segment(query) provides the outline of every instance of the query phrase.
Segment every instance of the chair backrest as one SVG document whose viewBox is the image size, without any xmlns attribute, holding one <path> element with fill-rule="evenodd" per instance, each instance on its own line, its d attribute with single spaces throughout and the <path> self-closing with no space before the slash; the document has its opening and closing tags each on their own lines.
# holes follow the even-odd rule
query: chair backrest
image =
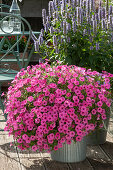
<svg viewBox="0 0 113 170">
<path fill-rule="evenodd" d="M 14 69 L 13 64 L 11 64 L 15 62 L 18 66 L 18 70 L 16 66 L 16 68 L 18 72 L 21 68 L 25 68 L 28 66 L 30 59 L 31 56 L 34 50 L 34 48 L 33 44 L 30 44 L 30 41 L 32 33 L 31 27 L 27 20 L 20 16 L 9 14 L 11 13 L 1 12 L 0 11 L 0 16 L 2 16 L 2 18 L 0 21 L 0 29 L 1 27 L 0 36 L 0 61 L 1 73 L 6 71 L 7 73 L 10 69 Z M 21 21 L 21 33 L 17 33 L 13 32 L 13 28 L 14 27 L 10 26 L 10 19 L 11 17 L 15 17 L 16 18 L 20 21 Z M 25 25 L 27 25 L 28 29 L 28 31 L 25 31 Z M 4 24 L 5 22 L 7 30 L 5 30 Z M 22 52 L 22 56 L 20 55 L 20 51 L 23 50 Z M 27 54 L 28 56 L 25 55 Z"/>
<path fill-rule="evenodd" d="M 10 6 L 5 4 L 0 4 L 0 12 L 9 12 Z"/>
</svg>

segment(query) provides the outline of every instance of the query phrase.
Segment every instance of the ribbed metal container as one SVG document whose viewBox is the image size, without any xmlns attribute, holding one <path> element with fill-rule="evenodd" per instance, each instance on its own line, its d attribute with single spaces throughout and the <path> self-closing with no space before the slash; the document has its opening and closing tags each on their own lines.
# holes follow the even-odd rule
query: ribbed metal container
<svg viewBox="0 0 113 170">
<path fill-rule="evenodd" d="M 71 162 L 69 163 L 74 162 L 79 162 L 85 160 L 86 156 L 86 147 L 87 149 L 86 142 L 86 137 L 84 137 L 82 141 L 78 142 L 75 143 L 73 140 L 71 144 L 63 144 L 63 147 L 59 149 L 56 151 L 52 151 L 51 154 L 51 158 L 54 160 L 61 162 L 67 162 L 67 163 Z"/>
<path fill-rule="evenodd" d="M 99 129 L 97 129 L 93 132 L 87 136 L 87 145 L 95 145 L 104 144 L 106 142 L 107 130 L 109 124 L 110 112 L 109 112 L 107 116 L 107 119 L 104 121 L 106 129 L 105 128 Z"/>
<path fill-rule="evenodd" d="M 107 131 L 104 129 L 98 129 L 100 130 L 96 130 L 91 134 L 87 136 L 87 144 L 90 145 L 95 145 L 104 144 L 106 141 Z"/>
</svg>

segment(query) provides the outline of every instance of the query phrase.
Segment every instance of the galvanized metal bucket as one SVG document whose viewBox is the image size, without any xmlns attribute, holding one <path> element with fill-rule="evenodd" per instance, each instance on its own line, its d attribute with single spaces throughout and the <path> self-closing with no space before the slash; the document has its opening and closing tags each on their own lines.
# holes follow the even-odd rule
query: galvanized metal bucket
<svg viewBox="0 0 113 170">
<path fill-rule="evenodd" d="M 110 115 L 110 111 L 107 115 L 107 119 L 105 121 L 104 120 L 105 128 L 104 127 L 101 129 L 97 129 L 87 136 L 87 145 L 95 145 L 104 144 L 106 141 L 107 134 L 107 130 L 109 123 Z"/>
<path fill-rule="evenodd" d="M 95 145 L 104 144 L 106 141 L 107 131 L 104 129 L 98 129 L 96 130 L 92 133 L 87 136 L 87 144 L 90 145 Z"/>
<path fill-rule="evenodd" d="M 52 151 L 51 153 L 51 157 L 52 159 L 57 161 L 70 163 L 74 162 L 78 162 L 82 161 L 86 159 L 86 149 L 87 147 L 86 142 L 86 137 L 84 137 L 82 141 L 78 142 L 75 143 L 73 140 L 71 144 L 68 144 L 64 143 L 62 148 L 61 148 L 56 151 Z"/>
</svg>

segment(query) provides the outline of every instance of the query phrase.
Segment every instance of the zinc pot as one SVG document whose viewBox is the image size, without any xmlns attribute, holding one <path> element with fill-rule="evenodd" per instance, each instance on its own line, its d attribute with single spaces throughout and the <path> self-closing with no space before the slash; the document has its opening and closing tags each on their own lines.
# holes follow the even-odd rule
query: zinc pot
<svg viewBox="0 0 113 170">
<path fill-rule="evenodd" d="M 90 132 L 92 133 L 88 135 L 87 138 L 87 144 L 90 145 L 95 145 L 104 144 L 106 142 L 107 132 L 108 127 L 109 123 L 110 115 L 110 109 L 108 113 L 107 111 L 107 118 L 104 122 L 105 127 L 101 128 L 101 129 L 97 127 L 93 132 Z"/>
<path fill-rule="evenodd" d="M 70 162 L 70 163 L 74 162 L 78 162 L 82 161 L 86 159 L 86 147 L 87 149 L 86 141 L 86 137 L 84 137 L 82 141 L 78 142 L 71 141 L 73 142 L 70 144 L 68 144 L 64 143 L 62 148 L 60 148 L 56 151 L 52 151 L 51 154 L 51 158 L 56 161 L 68 163 Z"/>
</svg>

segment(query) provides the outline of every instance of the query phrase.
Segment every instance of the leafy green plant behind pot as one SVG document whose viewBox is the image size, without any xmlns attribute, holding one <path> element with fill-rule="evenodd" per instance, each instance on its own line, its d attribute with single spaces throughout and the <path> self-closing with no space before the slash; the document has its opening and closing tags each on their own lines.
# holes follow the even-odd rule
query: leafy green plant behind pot
<svg viewBox="0 0 113 170">
<path fill-rule="evenodd" d="M 105 69 L 108 72 L 113 73 L 113 35 L 112 31 L 113 27 L 112 19 L 113 17 L 113 13 L 112 6 L 110 6 L 107 13 L 106 6 L 102 6 L 101 1 L 97 10 L 95 6 L 94 0 L 88 1 L 90 0 L 86 0 L 74 1 L 57 0 L 55 1 L 49 1 L 49 16 L 46 15 L 46 11 L 44 8 L 42 11 L 44 30 L 42 29 L 38 40 L 35 47 L 37 52 L 44 58 L 48 58 L 54 64 L 59 60 L 63 64 L 69 64 L 67 65 L 73 64 L 78 66 L 82 66 L 87 68 L 91 68 L 92 70 L 96 70 L 100 72 Z M 51 45 L 47 44 L 50 43 Z"/>
</svg>

